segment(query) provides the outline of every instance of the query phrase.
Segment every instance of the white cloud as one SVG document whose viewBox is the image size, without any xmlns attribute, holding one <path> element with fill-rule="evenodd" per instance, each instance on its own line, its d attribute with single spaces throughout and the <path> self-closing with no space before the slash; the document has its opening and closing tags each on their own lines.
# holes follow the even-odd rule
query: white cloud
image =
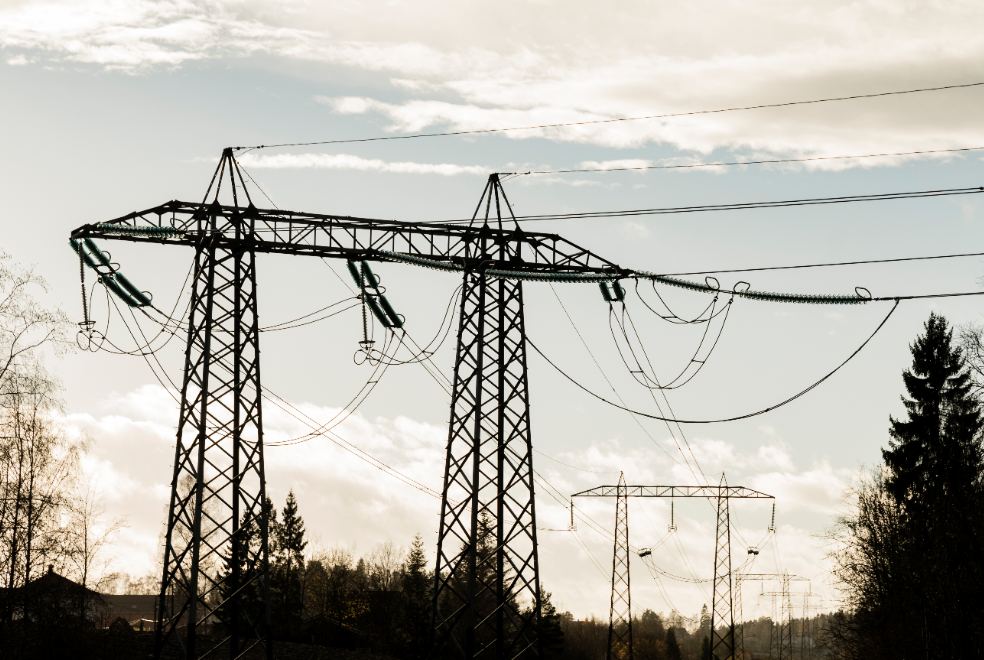
<svg viewBox="0 0 984 660">
<path fill-rule="evenodd" d="M 37 0 L 9 4 L 0 10 L 0 45 L 36 60 L 85 62 L 133 71 L 155 66 L 175 67 L 189 61 L 265 54 L 388 74 L 395 90 L 422 97 L 390 102 L 366 97 L 318 97 L 338 112 L 379 114 L 391 120 L 390 130 L 467 130 L 674 113 L 976 81 L 984 48 L 984 5 L 968 2 L 914 4 L 905 0 L 809 1 L 792 6 L 772 0 L 681 3 L 656 7 L 642 1 L 625 3 L 616 12 L 596 3 L 547 1 L 533 4 L 509 0 L 492 16 L 470 3 L 392 2 L 383 11 L 374 3 L 260 2 L 256 0 L 75 0 Z M 984 131 L 974 119 L 980 89 L 819 105 L 503 133 L 516 140 L 537 137 L 622 148 L 661 143 L 702 155 L 719 148 L 738 152 L 743 158 L 809 157 L 984 145 Z M 900 165 L 906 158 L 815 162 L 808 167 L 827 169 Z"/>
<path fill-rule="evenodd" d="M 238 159 L 245 167 L 264 169 L 304 169 L 308 168 L 420 174 L 437 174 L 445 176 L 452 176 L 462 174 L 487 175 L 495 170 L 482 166 L 468 166 L 452 164 L 437 164 L 410 162 L 388 162 L 377 159 L 368 159 L 357 156 L 344 154 L 324 154 L 308 153 L 300 154 L 244 155 Z"/>
<path fill-rule="evenodd" d="M 537 510 L 543 578 L 558 599 L 579 616 L 601 612 L 610 587 L 604 568 L 611 556 L 612 499 L 586 498 L 578 502 L 578 534 L 566 531 L 570 516 L 568 495 L 604 483 L 616 483 L 622 469 L 631 484 L 694 483 L 691 474 L 654 446 L 628 447 L 615 437 L 580 450 L 557 453 L 550 461 L 537 453 Z M 268 446 L 265 453 L 268 491 L 279 508 L 290 488 L 296 493 L 309 533 L 325 544 L 354 544 L 362 551 L 385 539 L 404 545 L 419 531 L 432 553 L 440 501 L 386 474 L 324 437 L 294 446 Z M 130 524 L 117 542 L 117 569 L 140 575 L 155 569 L 169 489 L 177 412 L 173 401 L 161 387 L 148 385 L 127 393 L 111 395 L 99 406 L 100 415 L 74 413 L 65 420 L 71 433 L 86 428 L 96 441 L 84 464 L 105 493 L 111 516 L 127 516 Z M 810 533 L 795 522 L 804 511 L 833 512 L 850 475 L 823 462 L 798 472 L 781 440 L 770 428 L 762 427 L 765 444 L 742 452 L 729 442 L 711 438 L 692 438 L 691 445 L 706 472 L 727 469 L 730 483 L 744 485 L 778 497 L 780 534 L 775 540 L 766 533 L 769 518 L 767 505 L 752 500 L 733 507 L 735 561 L 745 562 L 744 547 L 765 541 L 756 568 L 770 573 L 776 556 L 771 544 L 777 540 L 783 567 L 799 575 L 822 576 L 824 551 Z M 632 500 L 633 546 L 648 547 L 665 540 L 653 559 L 661 569 L 680 576 L 709 577 L 714 543 L 714 505 L 702 500 L 676 501 L 675 520 L 679 529 L 674 537 L 665 537 L 671 509 L 667 500 Z M 431 489 L 441 489 L 446 429 L 404 418 L 370 420 L 355 413 L 336 429 L 340 437 Z M 270 404 L 263 410 L 267 443 L 292 439 L 309 431 L 305 423 Z M 707 589 L 692 584 L 663 581 L 673 605 L 690 614 L 708 600 Z M 641 562 L 634 562 L 633 597 L 658 609 L 669 609 Z M 314 420 L 329 420 L 339 409 L 307 403 L 294 403 L 295 407 Z M 558 501 L 549 496 L 546 483 L 559 491 Z M 664 442 L 673 457 L 678 455 L 671 439 Z M 601 575 L 592 561 L 602 563 Z"/>
</svg>

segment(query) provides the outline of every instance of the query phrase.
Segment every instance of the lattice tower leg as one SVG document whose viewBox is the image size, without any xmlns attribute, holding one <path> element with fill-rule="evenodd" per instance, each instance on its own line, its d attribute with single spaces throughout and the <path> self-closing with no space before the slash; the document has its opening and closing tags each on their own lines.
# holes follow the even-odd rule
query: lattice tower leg
<svg viewBox="0 0 984 660">
<path fill-rule="evenodd" d="M 736 574 L 734 578 L 734 611 L 737 622 L 735 625 L 735 638 L 734 642 L 735 656 L 738 660 L 744 660 L 743 608 L 742 599 L 742 583 L 741 576 Z"/>
<path fill-rule="evenodd" d="M 789 591 L 790 589 L 790 582 L 788 574 L 784 574 L 782 580 L 781 605 L 780 603 L 781 611 L 780 615 L 781 619 L 779 644 L 780 644 L 779 660 L 793 660 L 792 635 L 792 605 Z"/>
<path fill-rule="evenodd" d="M 607 660 L 632 660 L 633 656 L 630 581 L 629 563 L 630 557 L 626 483 L 622 473 L 617 487 L 616 510 L 616 519 L 614 541 L 610 619 Z"/>
<path fill-rule="evenodd" d="M 724 490 L 727 484 L 723 474 L 717 504 L 717 524 L 713 592 L 713 604 L 711 616 L 711 653 L 714 660 L 734 660 L 734 627 L 730 535 L 729 499 Z M 723 634 L 718 628 L 723 628 Z"/>
<path fill-rule="evenodd" d="M 228 634 L 231 658 L 236 658 L 258 644 L 264 645 L 266 658 L 272 658 L 268 580 L 268 531 L 263 509 L 265 491 L 256 292 L 255 255 L 239 241 L 204 234 L 196 248 L 195 273 L 170 502 L 155 648 L 155 656 L 160 658 L 167 648 L 176 649 L 181 657 L 194 659 L 214 651 Z M 217 622 L 224 632 L 207 641 L 199 634 Z M 238 238 L 246 238 L 246 230 L 240 226 Z"/>
<path fill-rule="evenodd" d="M 464 279 L 436 567 L 434 599 L 434 624 L 439 652 L 449 651 L 457 657 L 511 659 L 525 653 L 541 656 L 537 635 L 540 612 L 540 595 L 537 549 L 522 283 L 488 278 L 479 272 L 468 271 Z"/>
<path fill-rule="evenodd" d="M 777 597 L 773 594 L 771 597 L 770 645 L 769 658 L 776 659 L 779 655 L 779 639 L 780 621 L 777 608 Z"/>
</svg>

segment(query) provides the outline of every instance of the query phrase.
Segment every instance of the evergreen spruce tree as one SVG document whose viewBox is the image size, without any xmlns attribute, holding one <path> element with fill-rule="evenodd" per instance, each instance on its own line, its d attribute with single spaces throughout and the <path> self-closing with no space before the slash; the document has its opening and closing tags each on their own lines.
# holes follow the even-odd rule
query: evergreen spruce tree
<svg viewBox="0 0 984 660">
<path fill-rule="evenodd" d="M 679 644 L 677 640 L 674 628 L 670 627 L 667 631 L 665 640 L 666 644 L 666 656 L 667 660 L 682 660 L 682 652 Z"/>
<path fill-rule="evenodd" d="M 271 518 L 271 536 L 276 540 L 271 549 L 272 564 L 271 569 L 271 589 L 273 602 L 274 627 L 280 635 L 289 635 L 296 633 L 299 627 L 303 608 L 301 593 L 301 580 L 305 565 L 303 553 L 307 545 L 303 519 L 298 513 L 298 505 L 292 490 L 288 494 L 285 505 L 281 513 L 281 520 L 277 522 L 275 510 Z"/>
<path fill-rule="evenodd" d="M 426 569 L 426 557 L 422 538 L 419 533 L 414 538 L 404 564 L 402 579 L 402 589 L 404 613 L 403 636 L 408 658 L 425 658 L 428 652 L 429 630 L 431 615 L 431 579 Z"/>
<path fill-rule="evenodd" d="M 540 641 L 542 646 L 544 658 L 559 658 L 563 654 L 564 646 L 564 632 L 561 626 L 561 617 L 551 601 L 552 594 L 544 589 L 541 584 L 541 606 Z"/>
<path fill-rule="evenodd" d="M 896 420 L 890 416 L 890 448 L 882 452 L 885 463 L 890 473 L 886 482 L 887 488 L 899 503 L 909 507 L 920 504 L 936 504 L 941 497 L 955 495 L 979 482 L 984 466 L 980 440 L 981 412 L 979 404 L 971 395 L 971 381 L 964 364 L 962 350 L 952 343 L 952 332 L 943 316 L 931 313 L 924 327 L 925 333 L 917 338 L 910 348 L 913 358 L 912 368 L 903 371 L 903 381 L 909 398 L 902 398 L 908 414 L 908 420 Z"/>
<path fill-rule="evenodd" d="M 984 469 L 981 442 L 982 410 L 975 398 L 961 348 L 953 344 L 953 335 L 945 318 L 932 312 L 920 334 L 910 346 L 912 366 L 903 372 L 905 419 L 890 418 L 889 447 L 882 450 L 886 468 L 854 487 L 856 510 L 841 522 L 845 549 L 836 556 L 837 573 L 848 595 L 852 615 L 834 621 L 833 639 L 840 640 L 842 657 L 869 660 L 906 657 L 938 659 L 984 657 L 984 616 L 974 604 L 984 586 L 984 500 L 981 485 Z"/>
</svg>

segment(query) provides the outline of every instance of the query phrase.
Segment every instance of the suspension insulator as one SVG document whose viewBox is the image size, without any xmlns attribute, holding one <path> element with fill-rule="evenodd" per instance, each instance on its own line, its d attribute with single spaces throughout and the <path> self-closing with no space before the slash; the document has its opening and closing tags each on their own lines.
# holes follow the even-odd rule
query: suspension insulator
<svg viewBox="0 0 984 660">
<path fill-rule="evenodd" d="M 148 293 L 140 290 L 134 285 L 121 273 L 117 272 L 115 275 L 116 280 L 119 284 L 125 290 L 138 302 L 141 307 L 152 305 L 152 298 Z"/>
<path fill-rule="evenodd" d="M 378 279 L 372 271 L 369 266 L 367 262 L 363 260 L 361 263 L 362 271 L 364 274 L 367 285 L 371 286 L 376 289 L 378 289 L 380 284 Z"/>
<path fill-rule="evenodd" d="M 140 303 L 128 294 L 116 281 L 115 277 L 111 275 L 103 275 L 99 277 L 99 281 L 103 284 L 122 301 L 131 308 L 141 307 Z"/>
<path fill-rule="evenodd" d="M 70 239 L 69 244 L 73 251 L 78 255 L 80 254 L 84 264 L 91 269 L 95 269 L 96 265 L 91 256 L 82 246 L 81 244 L 73 239 Z"/>
<path fill-rule="evenodd" d="M 374 315 L 385 328 L 391 328 L 392 324 L 380 307 L 375 297 L 371 296 L 365 296 L 365 302 Z"/>
<path fill-rule="evenodd" d="M 111 264 L 109 256 L 98 248 L 98 246 L 89 238 L 84 238 L 83 241 L 88 250 L 99 264 L 107 268 L 111 268 Z"/>
<path fill-rule="evenodd" d="M 621 286 L 619 280 L 612 281 L 612 286 L 614 293 L 614 297 L 615 301 L 619 302 L 623 302 L 625 299 L 625 290 Z"/>
<path fill-rule="evenodd" d="M 385 296 L 379 296 L 379 303 L 389 319 L 392 327 L 401 328 L 403 327 L 403 321 L 391 305 Z"/>
<path fill-rule="evenodd" d="M 603 297 L 605 301 L 610 303 L 614 301 L 608 287 L 608 282 L 599 282 L 599 287 L 601 291 Z"/>
<path fill-rule="evenodd" d="M 360 276 L 358 268 L 354 261 L 348 260 L 346 264 L 351 276 L 356 284 L 361 289 L 363 284 Z"/>
</svg>

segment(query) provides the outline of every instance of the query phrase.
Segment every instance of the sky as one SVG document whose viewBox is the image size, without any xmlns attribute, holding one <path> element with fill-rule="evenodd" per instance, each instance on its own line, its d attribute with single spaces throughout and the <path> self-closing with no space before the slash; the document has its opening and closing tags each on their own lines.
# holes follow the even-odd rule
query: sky
<svg viewBox="0 0 984 660">
<path fill-rule="evenodd" d="M 3 248 L 22 264 L 34 264 L 51 286 L 45 300 L 81 321 L 78 265 L 64 245 L 72 229 L 172 200 L 200 200 L 223 147 L 317 142 L 663 115 L 984 82 L 984 8 L 973 2 L 622 2 L 479 2 L 7 1 L 0 3 Z M 901 371 L 910 363 L 909 346 L 933 309 L 957 325 L 979 322 L 982 303 L 974 296 L 904 301 L 860 354 L 814 391 L 768 414 L 726 424 L 668 426 L 614 409 L 576 388 L 538 355 L 529 355 L 532 420 L 542 581 L 561 608 L 580 616 L 607 614 L 611 541 L 584 522 L 570 533 L 566 497 L 619 479 L 646 485 L 727 481 L 776 496 L 776 533 L 770 536 L 771 506 L 764 502 L 733 502 L 734 562 L 744 562 L 750 545 L 762 550 L 749 570 L 808 576 L 817 606 L 836 608 L 825 535 L 845 508 L 845 491 L 862 469 L 879 463 L 891 415 L 903 415 Z M 827 103 L 483 134 L 253 150 L 242 157 L 257 204 L 304 211 L 417 221 L 468 217 L 490 173 L 809 158 L 984 147 L 979 116 L 984 86 Z M 970 196 L 806 207 L 527 223 L 526 229 L 555 232 L 626 268 L 672 273 L 978 252 L 980 197 Z M 363 552 L 386 540 L 405 546 L 417 532 L 434 552 L 440 503 L 342 448 L 348 443 L 439 491 L 450 396 L 418 365 L 392 367 L 361 406 L 328 438 L 266 450 L 269 492 L 279 507 L 293 488 L 314 544 L 353 546 Z M 720 167 L 518 176 L 504 184 L 517 214 L 639 209 L 970 187 L 980 185 L 981 151 Z M 82 351 L 49 362 L 65 384 L 67 429 L 94 438 L 85 468 L 103 491 L 109 516 L 127 516 L 128 526 L 116 545 L 116 565 L 135 576 L 157 571 L 178 412 L 163 380 L 180 381 L 183 337 L 160 350 L 160 381 L 141 357 Z M 766 408 L 810 386 L 852 354 L 890 314 L 892 303 L 845 306 L 792 305 L 737 299 L 707 365 L 685 386 L 666 395 L 679 417 L 716 420 Z M 606 304 L 595 286 L 532 284 L 525 287 L 528 334 L 547 356 L 593 391 L 652 414 L 658 405 L 619 359 Z M 371 368 L 354 362 L 362 321 L 355 310 L 298 329 L 262 333 L 264 386 L 316 420 L 330 419 L 371 377 Z M 766 291 L 851 294 L 860 285 L 879 297 L 977 291 L 984 266 L 979 257 L 931 261 L 718 275 L 725 289 L 742 280 Z M 676 503 L 677 533 L 664 539 L 671 512 L 665 500 L 630 501 L 630 539 L 635 548 L 654 547 L 653 566 L 677 577 L 709 579 L 713 562 L 714 509 L 701 499 Z M 261 326 L 296 318 L 353 295 L 342 265 L 266 254 L 258 259 Z M 650 310 L 663 300 L 681 317 L 696 316 L 711 302 L 704 294 L 644 285 L 630 289 L 626 306 L 658 377 L 668 381 L 685 368 L 701 340 L 702 327 L 667 324 Z M 397 264 L 377 266 L 388 295 L 417 341 L 437 335 L 458 282 L 454 276 Z M 162 310 L 177 307 L 193 254 L 184 248 L 122 244 L 102 245 Z M 707 583 L 659 578 L 638 559 L 632 561 L 633 608 L 692 615 L 710 600 Z M 267 441 L 286 440 L 305 432 L 296 420 L 269 405 L 264 409 Z M 98 296 L 92 315 L 121 349 L 134 345 L 119 317 Z M 583 513 L 609 532 L 615 523 L 612 500 L 584 500 Z M 745 618 L 768 613 L 758 584 L 745 590 Z M 451 374 L 454 332 L 433 358 L 438 369 Z"/>
</svg>

